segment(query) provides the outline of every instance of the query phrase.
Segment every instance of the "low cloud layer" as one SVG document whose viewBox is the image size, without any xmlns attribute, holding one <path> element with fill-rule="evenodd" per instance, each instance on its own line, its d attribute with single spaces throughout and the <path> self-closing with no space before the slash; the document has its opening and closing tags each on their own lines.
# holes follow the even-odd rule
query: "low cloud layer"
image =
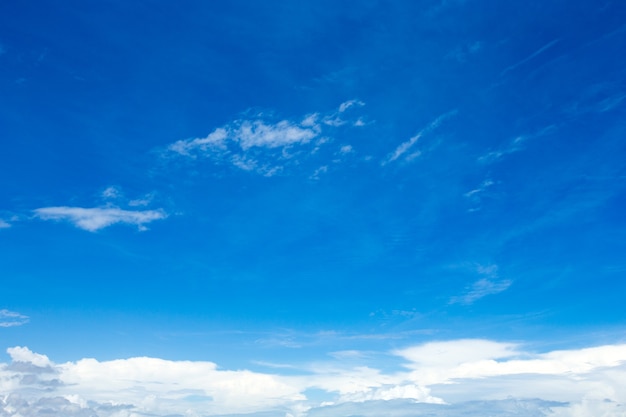
<svg viewBox="0 0 626 417">
<path fill-rule="evenodd" d="M 34 416 L 46 412 L 57 415 L 130 417 L 149 414 L 160 416 L 170 415 L 205 416 L 249 413 L 253 416 L 273 415 L 318 417 L 351 415 L 428 416 L 456 416 L 462 409 L 466 415 L 537 417 L 543 416 L 614 417 L 623 416 L 626 402 L 626 345 L 607 345 L 581 349 L 533 353 L 516 344 L 476 339 L 424 343 L 386 353 L 405 360 L 404 370 L 386 372 L 369 366 L 347 365 L 337 357 L 329 362 L 318 362 L 290 369 L 290 376 L 241 370 L 220 369 L 215 363 L 198 361 L 174 361 L 145 357 L 103 361 L 89 358 L 57 365 L 43 354 L 34 353 L 25 347 L 14 347 L 7 350 L 12 359 L 10 364 L 0 365 L 0 416 Z M 326 401 L 308 397 L 309 390 L 325 393 Z"/>
</svg>

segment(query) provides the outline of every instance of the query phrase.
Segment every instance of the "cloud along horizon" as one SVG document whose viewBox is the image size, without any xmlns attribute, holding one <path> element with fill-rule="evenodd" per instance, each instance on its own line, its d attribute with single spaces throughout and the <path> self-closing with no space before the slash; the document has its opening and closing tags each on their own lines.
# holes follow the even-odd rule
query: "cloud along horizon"
<svg viewBox="0 0 626 417">
<path fill-rule="evenodd" d="M 43 406 L 51 412 L 69 415 L 127 416 L 144 415 L 205 415 L 283 413 L 287 416 L 338 415 L 331 412 L 372 413 L 372 409 L 389 409 L 390 415 L 406 416 L 428 410 L 428 415 L 457 416 L 460 409 L 469 409 L 477 415 L 553 416 L 584 415 L 590 410 L 616 416 L 624 415 L 619 405 L 626 400 L 623 388 L 626 383 L 626 345 L 607 345 L 539 353 L 526 350 L 522 345 L 481 339 L 460 339 L 430 342 L 383 353 L 405 360 L 401 370 L 389 372 L 355 363 L 348 365 L 339 358 L 304 365 L 297 372 L 284 376 L 243 369 L 228 370 L 206 361 L 175 361 L 149 357 L 136 357 L 103 361 L 87 358 L 65 363 L 55 363 L 44 355 L 19 346 L 6 349 L 12 361 L 0 366 L 0 384 L 10 395 L 0 400 L 2 415 L 31 415 Z M 311 389 L 324 392 L 327 397 L 323 402 L 306 397 Z"/>
</svg>

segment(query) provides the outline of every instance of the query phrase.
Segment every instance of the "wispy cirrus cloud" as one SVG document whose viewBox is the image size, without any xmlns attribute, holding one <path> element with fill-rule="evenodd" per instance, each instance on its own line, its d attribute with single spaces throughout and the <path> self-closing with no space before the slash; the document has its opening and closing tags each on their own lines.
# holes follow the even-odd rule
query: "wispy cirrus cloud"
<svg viewBox="0 0 626 417">
<path fill-rule="evenodd" d="M 496 183 L 490 179 L 486 179 L 477 187 L 465 193 L 464 196 L 466 198 L 471 202 L 473 207 L 468 210 L 472 213 L 481 209 L 481 203 L 484 198 L 489 194 L 489 189 Z"/>
<path fill-rule="evenodd" d="M 457 114 L 457 110 L 452 111 L 448 112 L 441 115 L 431 122 L 430 124 L 408 140 L 402 143 L 381 162 L 381 165 L 384 166 L 401 158 L 408 162 L 421 155 L 421 150 L 413 151 L 406 155 L 422 137 L 424 135 L 438 128 L 444 121 Z"/>
<path fill-rule="evenodd" d="M 70 222 L 75 226 L 86 231 L 95 232 L 99 230 L 118 223 L 123 224 L 134 225 L 141 231 L 147 230 L 146 224 L 150 223 L 157 220 L 164 219 L 169 215 L 162 209 L 152 210 L 144 210 L 140 211 L 126 210 L 116 207 L 97 207 L 89 208 L 77 207 L 59 206 L 57 207 L 46 207 L 33 210 L 35 216 L 43 220 L 64 221 Z"/>
<path fill-rule="evenodd" d="M 11 227 L 11 224 L 2 219 L 0 219 L 0 229 L 9 228 Z"/>
<path fill-rule="evenodd" d="M 253 172 L 266 176 L 273 176 L 283 171 L 285 165 L 298 163 L 298 157 L 306 157 L 317 153 L 320 148 L 332 142 L 326 130 L 345 125 L 360 126 L 365 124 L 361 118 L 354 121 L 343 116 L 351 108 L 360 107 L 365 104 L 358 100 L 350 100 L 341 104 L 338 110 L 327 114 L 315 113 L 306 115 L 301 120 L 290 120 L 286 119 L 277 121 L 266 115 L 261 114 L 251 119 L 239 119 L 215 129 L 205 137 L 179 140 L 168 146 L 166 155 L 175 155 L 195 159 L 201 157 L 208 158 L 217 163 L 227 164 L 242 170 Z"/>
<path fill-rule="evenodd" d="M 531 134 L 526 134 L 517 136 L 499 149 L 487 152 L 478 158 L 478 162 L 487 164 L 495 162 L 510 154 L 516 153 L 525 149 L 525 144 L 529 141 L 547 134 L 553 131 L 557 127 L 554 125 L 549 125 Z"/>
<path fill-rule="evenodd" d="M 5 309 L 0 309 L 0 327 L 13 327 L 20 326 L 25 324 L 29 322 L 29 317 L 25 315 Z"/>
<path fill-rule="evenodd" d="M 338 109 L 339 112 L 342 113 L 346 111 L 352 107 L 360 107 L 365 105 L 365 103 L 359 100 L 353 99 L 354 100 L 349 100 L 345 102 L 341 103 Z"/>
<path fill-rule="evenodd" d="M 509 66 L 500 72 L 500 76 L 504 76 L 509 72 L 514 70 L 521 66 L 530 61 L 552 47 L 560 41 L 560 39 L 555 39 L 545 44 L 529 55 L 523 59 Z"/>
<path fill-rule="evenodd" d="M 489 295 L 497 294 L 506 290 L 512 285 L 513 281 L 508 279 L 502 279 L 499 277 L 497 265 L 489 265 L 487 266 L 477 265 L 476 272 L 483 277 L 475 281 L 467 287 L 465 292 L 459 296 L 455 296 L 450 299 L 449 304 L 463 304 L 467 305 L 472 304 L 478 300 Z"/>
</svg>

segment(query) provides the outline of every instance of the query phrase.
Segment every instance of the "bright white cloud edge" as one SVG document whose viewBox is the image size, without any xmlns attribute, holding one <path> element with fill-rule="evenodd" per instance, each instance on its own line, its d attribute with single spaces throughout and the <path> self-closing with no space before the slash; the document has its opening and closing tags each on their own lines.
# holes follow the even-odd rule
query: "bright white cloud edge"
<svg viewBox="0 0 626 417">
<path fill-rule="evenodd" d="M 127 417 L 151 414 L 160 416 L 174 414 L 193 416 L 250 413 L 291 416 L 324 416 L 354 414 L 368 416 L 383 403 L 389 407 L 389 415 L 408 416 L 427 409 L 434 416 L 458 416 L 460 403 L 476 408 L 475 415 L 530 416 L 623 417 L 626 402 L 626 345 L 621 344 L 537 353 L 524 350 L 522 345 L 479 339 L 464 339 L 442 342 L 431 342 L 387 353 L 405 360 L 404 370 L 386 372 L 367 365 L 347 365 L 341 360 L 312 363 L 298 375 L 269 374 L 244 370 L 223 370 L 212 362 L 192 361 L 175 361 L 144 357 L 104 361 L 89 359 L 57 364 L 44 355 L 32 352 L 27 347 L 14 347 L 7 350 L 13 360 L 12 364 L 0 365 L 0 416 L 21 416 L 36 415 L 42 403 L 62 414 Z M 321 390 L 329 395 L 330 401 L 315 401 L 306 397 L 309 389 Z"/>
</svg>

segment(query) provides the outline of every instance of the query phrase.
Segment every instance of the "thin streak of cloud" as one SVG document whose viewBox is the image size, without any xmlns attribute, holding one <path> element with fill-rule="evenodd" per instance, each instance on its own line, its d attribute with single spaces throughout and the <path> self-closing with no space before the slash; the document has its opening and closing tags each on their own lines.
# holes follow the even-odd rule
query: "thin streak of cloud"
<svg viewBox="0 0 626 417">
<path fill-rule="evenodd" d="M 381 163 L 382 166 L 386 165 L 397 160 L 414 146 L 423 135 L 437 128 L 447 119 L 457 114 L 457 110 L 454 110 L 441 115 L 434 120 L 429 125 L 407 141 L 402 143 L 390 154 Z M 407 158 L 410 160 L 414 159 L 422 153 L 419 150 L 410 154 Z"/>
<path fill-rule="evenodd" d="M 0 219 L 0 229 L 10 228 L 11 226 L 11 224 L 2 219 Z"/>
<path fill-rule="evenodd" d="M 553 46 L 561 40 L 559 39 L 554 39 L 543 46 L 525 58 L 510 66 L 504 69 L 500 74 L 500 76 L 504 76 L 507 73 L 519 67 L 547 50 Z"/>
<path fill-rule="evenodd" d="M 116 207 L 102 207 L 88 208 L 60 206 L 58 207 L 47 207 L 34 210 L 35 216 L 43 220 L 67 221 L 79 228 L 87 231 L 94 232 L 117 223 L 136 225 L 141 232 L 147 230 L 146 224 L 158 220 L 166 218 L 167 214 L 162 209 L 154 210 L 134 211 L 121 209 Z"/>
<path fill-rule="evenodd" d="M 524 150 L 525 143 L 531 140 L 547 134 L 553 131 L 557 127 L 554 125 L 549 125 L 531 134 L 517 136 L 505 146 L 501 148 L 487 153 L 478 157 L 478 162 L 483 163 L 491 163 L 499 160 L 505 156 L 511 154 Z"/>
<path fill-rule="evenodd" d="M 20 313 L 15 312 L 5 309 L 0 309 L 0 327 L 15 327 L 23 325 L 29 322 L 29 317 Z"/>
</svg>

